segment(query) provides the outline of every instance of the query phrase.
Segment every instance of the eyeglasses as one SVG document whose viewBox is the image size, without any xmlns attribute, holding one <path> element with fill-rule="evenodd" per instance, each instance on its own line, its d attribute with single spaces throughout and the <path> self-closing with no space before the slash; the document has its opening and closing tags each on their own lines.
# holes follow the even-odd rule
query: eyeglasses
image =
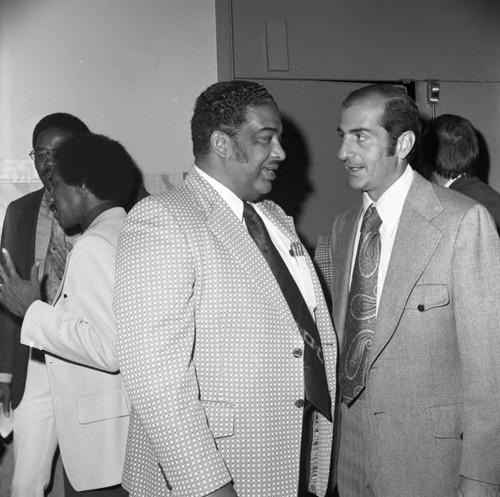
<svg viewBox="0 0 500 497">
<path fill-rule="evenodd" d="M 55 152 L 56 148 L 39 148 L 32 150 L 29 154 L 29 155 L 34 162 L 42 162 L 53 158 L 54 150 Z"/>
</svg>

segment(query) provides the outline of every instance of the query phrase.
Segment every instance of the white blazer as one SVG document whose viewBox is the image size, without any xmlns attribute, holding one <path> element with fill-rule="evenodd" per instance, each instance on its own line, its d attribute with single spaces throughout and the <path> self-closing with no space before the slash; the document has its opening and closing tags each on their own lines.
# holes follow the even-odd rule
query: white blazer
<svg viewBox="0 0 500 497">
<path fill-rule="evenodd" d="M 112 304 L 112 299 L 115 277 L 115 258 L 118 236 L 126 215 L 122 208 L 112 208 L 98 216 L 75 244 L 68 257 L 65 273 L 53 306 L 37 301 L 30 306 L 23 322 L 21 334 L 21 343 L 47 351 L 46 361 L 53 397 L 53 405 L 60 450 L 64 466 L 72 486 L 78 491 L 107 487 L 121 483 L 129 418 L 129 403 L 123 385 L 117 359 L 115 334 L 116 328 Z"/>
</svg>

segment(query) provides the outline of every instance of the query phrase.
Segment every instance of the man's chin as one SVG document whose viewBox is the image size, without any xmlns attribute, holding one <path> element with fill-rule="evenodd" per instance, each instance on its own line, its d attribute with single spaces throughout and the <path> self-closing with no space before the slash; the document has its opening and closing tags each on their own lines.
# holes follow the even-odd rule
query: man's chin
<svg viewBox="0 0 500 497">
<path fill-rule="evenodd" d="M 67 236 L 73 236 L 78 234 L 81 233 L 81 225 L 79 224 L 71 224 L 67 223 L 64 219 L 58 219 L 59 224 L 62 229 Z"/>
<path fill-rule="evenodd" d="M 364 190 L 365 186 L 366 186 L 365 183 L 357 178 L 350 176 L 348 180 L 350 187 L 355 190 Z"/>
<path fill-rule="evenodd" d="M 76 235 L 80 233 L 82 228 L 80 224 L 79 224 L 69 227 L 65 227 L 61 226 L 67 236 L 72 236 Z"/>
</svg>

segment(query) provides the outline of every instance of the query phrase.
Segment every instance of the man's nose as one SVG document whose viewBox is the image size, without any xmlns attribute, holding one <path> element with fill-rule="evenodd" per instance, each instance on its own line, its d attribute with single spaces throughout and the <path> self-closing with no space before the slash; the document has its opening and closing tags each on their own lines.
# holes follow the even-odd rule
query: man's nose
<svg viewBox="0 0 500 497">
<path fill-rule="evenodd" d="M 273 152 L 273 158 L 278 159 L 276 160 L 282 161 L 286 158 L 286 154 L 279 140 L 275 140 L 275 146 Z"/>
<path fill-rule="evenodd" d="M 338 158 L 343 161 L 344 161 L 353 155 L 351 147 L 349 141 L 346 137 L 344 137 L 338 150 Z"/>
</svg>

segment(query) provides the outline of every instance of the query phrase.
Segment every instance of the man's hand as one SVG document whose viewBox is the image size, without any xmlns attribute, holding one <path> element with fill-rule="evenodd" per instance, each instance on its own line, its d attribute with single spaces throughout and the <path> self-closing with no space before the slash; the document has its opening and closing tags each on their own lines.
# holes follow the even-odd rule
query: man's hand
<svg viewBox="0 0 500 497">
<path fill-rule="evenodd" d="M 500 497 L 500 486 L 477 481 L 465 477 L 461 477 L 459 487 L 457 493 L 457 497 Z"/>
<path fill-rule="evenodd" d="M 0 382 L 0 401 L 3 405 L 3 411 L 5 415 L 5 416 L 9 417 L 10 415 L 10 407 L 11 391 L 11 387 L 10 383 L 2 382 Z"/>
<path fill-rule="evenodd" d="M 19 275 L 7 250 L 2 250 L 5 260 L 5 266 L 0 263 L 0 303 L 16 316 L 23 317 L 31 304 L 35 301 L 40 299 L 40 284 L 38 280 L 38 270 L 39 262 L 35 263 L 32 268 L 30 281 L 23 280 Z"/>
</svg>

